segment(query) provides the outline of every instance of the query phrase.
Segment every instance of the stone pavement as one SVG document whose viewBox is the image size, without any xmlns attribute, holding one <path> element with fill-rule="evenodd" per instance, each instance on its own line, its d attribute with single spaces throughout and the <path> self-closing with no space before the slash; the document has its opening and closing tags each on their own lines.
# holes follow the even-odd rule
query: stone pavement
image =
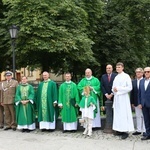
<svg viewBox="0 0 150 150">
<path fill-rule="evenodd" d="M 70 132 L 64 133 L 63 134 L 61 130 L 57 130 L 53 132 L 42 132 L 38 129 L 29 133 L 23 133 L 19 130 L 15 131 L 10 130 L 5 132 L 2 128 L 0 131 L 0 150 L 150 150 L 150 140 L 145 141 L 141 141 L 141 135 L 135 136 L 134 137 L 131 133 L 128 139 L 123 140 L 119 137 L 111 134 L 107 134 L 100 130 L 93 131 L 93 136 L 89 138 L 89 137 L 82 135 L 82 131 L 80 130 L 75 133 L 68 133 Z"/>
</svg>

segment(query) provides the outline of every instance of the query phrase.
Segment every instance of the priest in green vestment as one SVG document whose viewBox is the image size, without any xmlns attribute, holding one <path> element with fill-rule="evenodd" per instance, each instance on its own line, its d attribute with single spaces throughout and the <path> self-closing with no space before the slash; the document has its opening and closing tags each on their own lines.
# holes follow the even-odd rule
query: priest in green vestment
<svg viewBox="0 0 150 150">
<path fill-rule="evenodd" d="M 28 84 L 27 81 L 28 81 L 26 76 L 22 77 L 22 81 L 20 85 L 17 88 L 16 94 L 15 97 L 16 113 L 16 117 L 17 127 L 18 129 L 22 129 L 22 132 L 30 132 L 30 131 L 35 129 L 35 120 L 34 103 L 34 90 L 32 86 L 33 85 Z"/>
<path fill-rule="evenodd" d="M 78 111 L 77 106 L 79 102 L 79 96 L 77 86 L 74 82 L 71 81 L 71 75 L 70 73 L 66 73 L 65 75 L 65 79 L 66 81 L 60 85 L 59 92 L 59 100 L 58 105 L 61 109 L 61 114 L 63 125 L 63 132 L 69 131 L 74 132 L 77 130 L 77 119 Z"/>
<path fill-rule="evenodd" d="M 85 77 L 82 79 L 81 80 L 78 84 L 78 89 L 81 96 L 84 96 L 84 94 L 83 90 L 85 86 L 90 86 L 90 95 L 94 97 L 95 100 L 97 100 L 97 111 L 96 116 L 93 121 L 92 127 L 94 128 L 99 127 L 101 127 L 101 123 L 100 112 L 99 100 L 101 92 L 100 87 L 100 82 L 97 77 L 92 76 L 92 70 L 88 68 L 85 71 Z"/>
<path fill-rule="evenodd" d="M 38 117 L 39 127 L 43 133 L 44 130 L 45 131 L 54 131 L 54 130 L 56 126 L 56 114 L 55 107 L 57 103 L 57 88 L 56 83 L 49 78 L 49 73 L 45 71 L 46 72 L 43 72 L 42 76 L 44 80 L 39 85 L 37 90 L 36 101 L 36 105 L 38 113 Z"/>
</svg>

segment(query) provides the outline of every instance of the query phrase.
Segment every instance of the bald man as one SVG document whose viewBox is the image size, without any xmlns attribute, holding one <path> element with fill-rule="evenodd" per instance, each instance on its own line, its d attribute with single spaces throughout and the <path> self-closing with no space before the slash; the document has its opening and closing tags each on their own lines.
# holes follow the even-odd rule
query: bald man
<svg viewBox="0 0 150 150">
<path fill-rule="evenodd" d="M 55 121 L 56 123 L 56 116 L 55 107 L 57 103 L 57 88 L 56 83 L 49 78 L 49 73 L 45 71 L 42 75 L 43 77 L 43 82 L 40 83 L 37 90 L 37 97 L 36 101 L 37 105 L 38 115 L 39 128 L 40 128 L 42 132 L 45 131 L 54 131 L 54 130 L 56 126 Z"/>
<path fill-rule="evenodd" d="M 102 75 L 101 80 L 101 86 L 102 92 L 104 96 L 104 102 L 107 100 L 113 100 L 113 96 L 112 87 L 113 81 L 117 74 L 115 73 L 113 73 L 113 68 L 111 64 L 108 64 L 106 67 L 106 74 Z"/>
<path fill-rule="evenodd" d="M 141 139 L 142 140 L 146 140 L 150 139 L 150 67 L 146 67 L 145 69 L 144 67 L 144 72 L 145 78 L 143 78 L 140 82 L 139 87 L 138 102 L 139 105 L 137 106 L 141 109 L 142 109 L 143 114 L 144 118 L 144 120 L 146 131 L 146 135 L 145 133 Z"/>
<path fill-rule="evenodd" d="M 93 121 L 92 128 L 101 127 L 100 113 L 99 104 L 99 98 L 101 93 L 100 88 L 100 82 L 96 77 L 92 76 L 92 70 L 89 68 L 88 67 L 85 71 L 85 76 L 78 84 L 78 89 L 82 97 L 83 95 L 84 97 L 83 90 L 85 86 L 90 86 L 90 91 L 91 89 L 90 95 L 94 97 L 97 102 L 97 111 L 95 119 Z"/>
</svg>

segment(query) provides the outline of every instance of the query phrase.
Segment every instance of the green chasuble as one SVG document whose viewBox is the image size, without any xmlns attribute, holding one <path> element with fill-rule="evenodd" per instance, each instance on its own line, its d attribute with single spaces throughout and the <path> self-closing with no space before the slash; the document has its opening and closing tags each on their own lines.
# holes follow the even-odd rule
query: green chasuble
<svg viewBox="0 0 150 150">
<path fill-rule="evenodd" d="M 82 95 L 83 90 L 85 86 L 89 86 L 93 87 L 94 91 L 93 89 L 90 93 L 90 95 L 94 97 L 95 100 L 97 100 L 97 98 L 100 99 L 101 92 L 100 89 L 100 82 L 96 77 L 92 76 L 93 77 L 89 80 L 86 79 L 88 78 L 83 78 L 78 84 L 78 88 L 81 95 Z"/>
<path fill-rule="evenodd" d="M 35 121 L 34 103 L 34 90 L 32 86 L 28 84 L 20 84 L 17 88 L 17 89 L 15 97 L 15 104 L 17 104 L 16 107 L 16 121 L 18 125 L 30 125 L 34 123 Z M 32 104 L 30 101 L 26 104 L 24 105 L 20 102 L 23 100 L 32 100 L 33 102 Z"/>
<path fill-rule="evenodd" d="M 79 104 L 80 109 L 81 108 L 85 108 L 85 100 L 87 97 L 87 107 L 91 106 L 90 105 L 90 103 L 95 104 L 93 105 L 97 106 L 96 100 L 91 96 L 85 97 L 87 96 L 83 96 Z"/>
<path fill-rule="evenodd" d="M 87 96 L 83 96 L 79 104 L 80 109 L 81 108 L 85 108 L 85 100 L 87 97 L 87 107 L 91 107 L 90 106 L 91 103 L 96 106 L 96 109 L 94 111 L 94 118 L 96 116 L 97 110 L 97 103 L 95 99 L 93 99 L 95 98 L 91 96 L 85 97 Z"/>
<path fill-rule="evenodd" d="M 38 87 L 37 91 L 36 100 L 36 105 L 38 112 L 38 120 L 39 122 L 43 121 L 48 122 L 53 122 L 54 120 L 54 113 L 56 116 L 55 111 L 54 104 L 55 100 L 57 103 L 57 87 L 55 82 L 49 79 L 49 80 L 41 82 Z"/>
<path fill-rule="evenodd" d="M 62 104 L 63 108 L 62 107 L 61 112 L 62 122 L 69 123 L 75 122 L 77 121 L 77 117 L 78 111 L 76 106 L 75 108 L 75 104 L 78 104 L 79 102 L 79 97 L 77 87 L 75 83 L 71 81 L 70 83 L 65 82 L 60 85 L 59 92 L 59 104 Z"/>
</svg>

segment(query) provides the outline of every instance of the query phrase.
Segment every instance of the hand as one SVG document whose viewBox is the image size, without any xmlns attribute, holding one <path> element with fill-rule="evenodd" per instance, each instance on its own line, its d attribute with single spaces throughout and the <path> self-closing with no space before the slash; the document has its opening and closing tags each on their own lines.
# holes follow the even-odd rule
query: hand
<svg viewBox="0 0 150 150">
<path fill-rule="evenodd" d="M 75 104 L 75 107 L 78 107 L 78 104 Z"/>
<path fill-rule="evenodd" d="M 109 99 L 109 95 L 107 95 L 109 94 L 105 95 L 107 99 Z"/>
<path fill-rule="evenodd" d="M 135 108 L 134 104 L 130 105 L 134 108 Z"/>
<path fill-rule="evenodd" d="M 113 95 L 111 92 L 110 96 L 110 100 L 113 96 Z"/>
<path fill-rule="evenodd" d="M 117 92 L 118 91 L 116 87 L 113 88 L 114 92 Z"/>
<path fill-rule="evenodd" d="M 4 104 L 2 103 L 0 103 L 1 106 L 4 106 Z"/>
<path fill-rule="evenodd" d="M 25 100 L 26 104 L 30 101 L 29 100 Z"/>
<path fill-rule="evenodd" d="M 93 106 L 93 103 L 90 103 L 90 106 Z"/>
<path fill-rule="evenodd" d="M 53 103 L 53 106 L 56 107 L 57 103 Z"/>
<path fill-rule="evenodd" d="M 24 106 L 26 104 L 25 100 L 22 100 L 21 102 Z"/>
<path fill-rule="evenodd" d="M 105 111 L 105 107 L 103 106 L 101 106 L 101 111 Z"/>
<path fill-rule="evenodd" d="M 108 95 L 107 93 L 106 98 L 110 100 L 111 100 L 112 96 L 112 94 L 110 94 Z"/>
<path fill-rule="evenodd" d="M 90 86 L 90 90 L 92 91 L 93 89 L 94 88 Z"/>
<path fill-rule="evenodd" d="M 58 105 L 59 108 L 63 108 L 63 106 L 62 105 Z"/>
<path fill-rule="evenodd" d="M 138 108 L 142 109 L 142 105 L 140 104 L 139 103 Z"/>
</svg>

